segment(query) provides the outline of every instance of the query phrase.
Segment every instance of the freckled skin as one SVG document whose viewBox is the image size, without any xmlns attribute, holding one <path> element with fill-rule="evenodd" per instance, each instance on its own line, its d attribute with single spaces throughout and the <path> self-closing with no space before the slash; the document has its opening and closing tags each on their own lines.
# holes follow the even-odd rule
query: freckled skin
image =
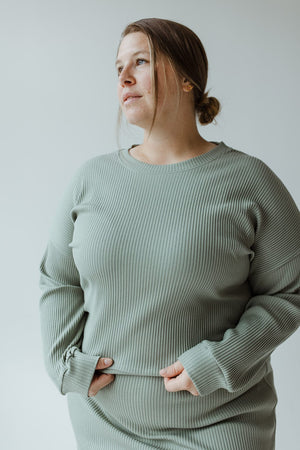
<svg viewBox="0 0 300 450">
<path fill-rule="evenodd" d="M 132 124 L 136 125 L 145 129 L 150 126 L 154 112 L 154 99 L 151 87 L 151 76 L 150 59 L 148 39 L 144 33 L 136 32 L 125 36 L 120 45 L 117 58 L 121 61 L 117 65 L 119 79 L 117 91 L 120 104 L 127 121 Z M 158 88 L 157 122 L 161 122 L 167 119 L 173 114 L 176 107 L 177 95 L 175 75 L 166 59 L 158 56 L 157 66 Z M 122 96 L 124 91 L 129 92 L 137 93 L 142 96 L 139 100 L 128 104 L 123 105 Z M 134 55 L 137 50 L 148 52 Z M 165 77 L 168 81 L 165 87 Z"/>
</svg>

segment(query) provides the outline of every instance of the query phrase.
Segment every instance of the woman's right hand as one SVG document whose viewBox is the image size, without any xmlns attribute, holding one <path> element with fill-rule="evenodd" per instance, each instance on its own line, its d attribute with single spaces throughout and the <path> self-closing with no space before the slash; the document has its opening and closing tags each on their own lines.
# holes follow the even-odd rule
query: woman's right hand
<svg viewBox="0 0 300 450">
<path fill-rule="evenodd" d="M 94 396 L 98 393 L 98 391 L 106 386 L 111 383 L 114 379 L 114 375 L 112 374 L 108 374 L 100 372 L 102 370 L 106 368 L 111 366 L 113 364 L 113 360 L 109 358 L 99 358 L 94 375 L 89 388 L 88 395 L 89 397 Z"/>
</svg>

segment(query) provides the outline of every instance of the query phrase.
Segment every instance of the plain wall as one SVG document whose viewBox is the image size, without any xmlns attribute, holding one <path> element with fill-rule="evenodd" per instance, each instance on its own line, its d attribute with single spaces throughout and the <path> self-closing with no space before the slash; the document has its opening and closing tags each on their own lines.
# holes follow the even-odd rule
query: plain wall
<svg viewBox="0 0 300 450">
<path fill-rule="evenodd" d="M 1 190 L 1 272 L 2 278 L 1 319 L 1 420 L 0 447 L 4 449 L 43 450 L 63 449 L 74 450 L 76 446 L 68 414 L 66 398 L 59 393 L 46 373 L 42 356 L 38 305 L 39 301 L 38 268 L 48 237 L 49 226 L 61 195 L 74 172 L 84 161 L 96 155 L 112 152 L 118 148 L 115 131 L 118 105 L 116 92 L 117 80 L 114 62 L 121 32 L 127 23 L 145 17 L 158 17 L 179 21 L 194 30 L 203 41 L 209 60 L 209 94 L 216 96 L 222 104 L 222 112 L 217 118 L 217 124 L 198 128 L 206 139 L 217 141 L 223 140 L 226 144 L 258 157 L 268 164 L 284 183 L 299 206 L 299 146 L 296 141 L 299 133 L 299 73 L 300 7 L 298 1 L 260 0 L 247 1 L 235 0 L 148 1 L 44 0 L 1 0 L 0 5 L 0 127 L 1 161 L 0 168 Z M 279 401 L 277 408 L 277 450 L 298 450 L 300 441 L 299 422 L 300 335 L 298 331 L 273 353 L 273 364 Z M 141 142 L 142 134 L 138 129 L 123 127 L 120 142 L 122 147 Z"/>
</svg>

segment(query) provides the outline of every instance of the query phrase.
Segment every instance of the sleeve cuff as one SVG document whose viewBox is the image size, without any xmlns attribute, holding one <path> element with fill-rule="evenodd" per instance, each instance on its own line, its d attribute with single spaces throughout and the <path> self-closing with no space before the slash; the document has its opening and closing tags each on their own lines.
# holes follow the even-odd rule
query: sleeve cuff
<svg viewBox="0 0 300 450">
<path fill-rule="evenodd" d="M 190 377 L 200 396 L 204 396 L 209 394 L 220 388 L 226 388 L 224 375 L 204 342 L 196 345 L 179 356 L 178 359 L 182 364 L 188 375 Z"/>
<path fill-rule="evenodd" d="M 65 372 L 62 381 L 61 389 L 61 393 L 64 395 L 70 392 L 76 392 L 84 396 L 88 397 L 88 392 L 95 370 L 99 357 L 100 356 L 90 355 L 83 353 L 77 349 L 76 349 L 73 354 L 68 360 L 68 368 Z"/>
</svg>

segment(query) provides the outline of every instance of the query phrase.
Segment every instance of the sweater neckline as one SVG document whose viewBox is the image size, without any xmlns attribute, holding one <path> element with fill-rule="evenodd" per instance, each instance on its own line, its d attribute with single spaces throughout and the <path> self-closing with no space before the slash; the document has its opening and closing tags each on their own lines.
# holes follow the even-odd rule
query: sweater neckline
<svg viewBox="0 0 300 450">
<path fill-rule="evenodd" d="M 228 148 L 223 141 L 218 142 L 212 141 L 210 142 L 217 145 L 212 149 L 207 152 L 177 163 L 165 164 L 157 165 L 159 164 L 152 164 L 141 161 L 133 157 L 129 152 L 130 149 L 138 145 L 139 144 L 135 144 L 130 147 L 123 148 L 118 151 L 119 158 L 124 165 L 136 171 L 153 172 L 169 172 L 186 170 L 195 168 L 196 167 L 207 163 L 219 157 Z"/>
</svg>

